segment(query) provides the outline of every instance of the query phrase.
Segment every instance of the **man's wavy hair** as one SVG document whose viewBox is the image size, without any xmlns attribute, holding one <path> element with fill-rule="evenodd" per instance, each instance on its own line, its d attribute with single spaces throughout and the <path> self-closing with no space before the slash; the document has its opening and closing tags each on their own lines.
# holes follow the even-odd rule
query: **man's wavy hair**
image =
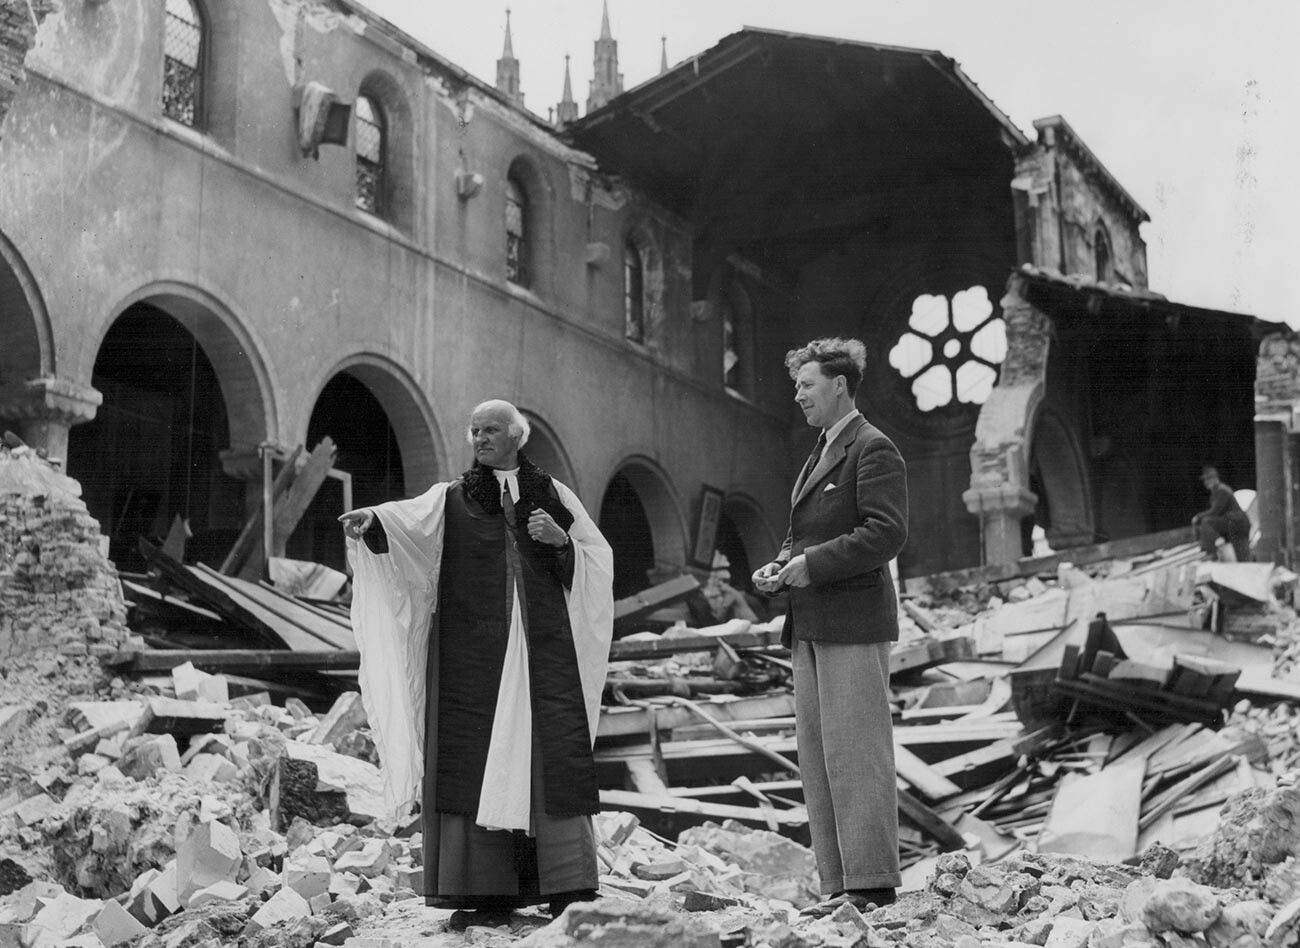
<svg viewBox="0 0 1300 948">
<path fill-rule="evenodd" d="M 519 437 L 518 447 L 522 448 L 527 442 L 531 433 L 531 427 L 528 420 L 515 405 L 507 401 L 499 399 L 491 399 L 480 403 L 472 409 L 470 416 L 485 410 L 491 410 L 504 414 L 508 421 L 507 432 L 513 437 Z M 471 428 L 467 425 L 465 431 L 467 443 L 473 446 L 473 436 Z"/>
<path fill-rule="evenodd" d="M 824 375 L 829 378 L 845 377 L 849 397 L 854 397 L 864 374 L 866 363 L 866 347 L 860 340 L 830 337 L 814 340 L 799 348 L 790 350 L 786 355 L 785 362 L 791 378 L 795 378 L 802 366 L 810 362 L 818 362 Z"/>
</svg>

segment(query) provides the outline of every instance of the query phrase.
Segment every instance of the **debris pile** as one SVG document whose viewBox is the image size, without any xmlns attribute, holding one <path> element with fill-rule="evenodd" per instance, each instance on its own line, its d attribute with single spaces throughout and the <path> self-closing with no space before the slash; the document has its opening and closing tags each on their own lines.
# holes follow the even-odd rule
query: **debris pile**
<svg viewBox="0 0 1300 948">
<path fill-rule="evenodd" d="M 56 470 L 27 446 L 12 448 L 0 441 L 0 662 L 35 653 L 106 654 L 118 649 L 128 637 L 125 605 L 115 569 L 102 550 L 100 528 L 80 498 L 80 484 Z"/>
</svg>

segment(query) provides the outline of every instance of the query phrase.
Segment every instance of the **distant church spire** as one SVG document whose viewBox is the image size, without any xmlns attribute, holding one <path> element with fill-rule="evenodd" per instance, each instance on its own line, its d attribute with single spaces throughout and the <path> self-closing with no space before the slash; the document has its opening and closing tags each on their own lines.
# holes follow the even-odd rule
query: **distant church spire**
<svg viewBox="0 0 1300 948">
<path fill-rule="evenodd" d="M 563 90 L 563 96 L 556 109 L 556 124 L 561 127 L 576 121 L 578 117 L 578 104 L 573 97 L 570 73 L 570 56 L 565 54 L 565 68 Z"/>
<path fill-rule="evenodd" d="M 666 35 L 661 35 L 661 55 L 660 74 L 666 73 L 669 69 L 668 60 L 666 49 Z"/>
<path fill-rule="evenodd" d="M 504 44 L 502 56 L 497 62 L 496 88 L 518 105 L 523 106 L 524 98 L 520 85 L 520 65 L 513 52 L 512 37 L 510 22 L 511 9 L 507 8 Z"/>
<path fill-rule="evenodd" d="M 591 83 L 587 105 L 588 114 L 598 109 L 623 91 L 623 78 L 618 69 L 618 58 L 617 43 L 612 37 L 609 20 L 608 0 L 604 1 L 603 7 L 601 35 L 594 45 L 595 50 L 593 71 L 594 77 Z"/>
</svg>

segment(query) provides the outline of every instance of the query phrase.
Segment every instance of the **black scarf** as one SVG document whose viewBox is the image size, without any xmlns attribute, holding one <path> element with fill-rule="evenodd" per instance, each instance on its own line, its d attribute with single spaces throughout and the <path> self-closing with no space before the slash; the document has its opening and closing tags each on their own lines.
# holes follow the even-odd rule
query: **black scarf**
<svg viewBox="0 0 1300 948">
<path fill-rule="evenodd" d="M 574 520 L 573 516 L 558 500 L 550 475 L 530 461 L 521 450 L 518 454 L 519 468 L 517 476 L 519 498 L 515 505 L 517 522 L 525 525 L 533 511 L 539 508 L 545 509 L 562 529 L 568 530 Z M 462 475 L 465 493 L 488 514 L 497 515 L 502 513 L 501 488 L 493 469 L 475 460 L 471 468 Z"/>
</svg>

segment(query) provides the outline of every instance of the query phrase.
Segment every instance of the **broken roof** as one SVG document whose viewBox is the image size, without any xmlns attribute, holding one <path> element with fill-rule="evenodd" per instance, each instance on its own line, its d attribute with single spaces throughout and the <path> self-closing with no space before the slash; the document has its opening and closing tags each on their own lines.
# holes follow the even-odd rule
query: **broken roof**
<svg viewBox="0 0 1300 948">
<path fill-rule="evenodd" d="M 997 181 L 1000 189 L 1011 178 L 1011 152 L 1031 142 L 949 58 L 938 52 L 746 27 L 580 119 L 568 131 L 578 146 L 594 155 L 605 169 L 625 176 L 676 212 L 737 238 L 774 234 L 796 238 L 860 224 L 876 215 L 899 214 L 914 206 L 916 192 L 950 182 Z"/>
</svg>

